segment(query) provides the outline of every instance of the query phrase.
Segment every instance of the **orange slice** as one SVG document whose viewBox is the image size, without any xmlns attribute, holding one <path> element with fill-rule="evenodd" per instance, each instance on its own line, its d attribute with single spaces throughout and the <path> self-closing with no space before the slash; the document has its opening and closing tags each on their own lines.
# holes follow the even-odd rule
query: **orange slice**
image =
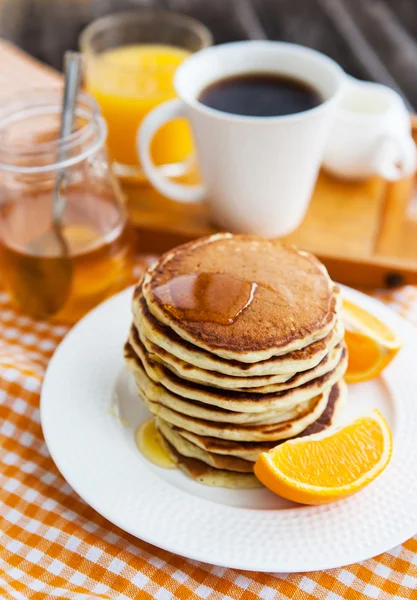
<svg viewBox="0 0 417 600">
<path fill-rule="evenodd" d="M 379 375 L 382 371 L 393 359 L 401 347 L 401 342 L 393 331 L 378 319 L 360 307 L 348 300 L 343 299 L 343 318 L 345 326 L 345 339 L 348 349 L 349 361 L 345 379 L 348 383 L 354 383 L 369 380 Z"/>
<path fill-rule="evenodd" d="M 324 432 L 290 440 L 259 456 L 254 469 L 256 477 L 270 490 L 287 499 L 304 504 L 322 504 L 331 502 L 355 493 L 375 479 L 386 467 L 390 461 L 392 450 L 392 436 L 387 422 L 378 410 L 374 410 L 370 413 L 341 428 L 330 428 Z"/>
</svg>

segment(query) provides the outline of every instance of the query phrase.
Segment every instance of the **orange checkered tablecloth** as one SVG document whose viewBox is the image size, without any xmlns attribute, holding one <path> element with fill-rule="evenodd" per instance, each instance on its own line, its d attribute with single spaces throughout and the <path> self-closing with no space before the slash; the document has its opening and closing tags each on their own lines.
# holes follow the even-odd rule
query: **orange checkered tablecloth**
<svg viewBox="0 0 417 600">
<path fill-rule="evenodd" d="M 82 500 L 63 479 L 50 457 L 42 435 L 39 414 L 40 389 L 47 363 L 56 347 L 67 331 L 66 327 L 34 321 L 14 308 L 5 293 L 0 294 L 0 598 L 5 599 L 29 599 L 64 598 L 74 600 L 107 599 L 147 599 L 167 600 L 171 598 L 238 599 L 246 600 L 284 598 L 311 600 L 417 598 L 417 537 L 373 559 L 344 568 L 305 574 L 266 574 L 222 568 L 186 559 L 152 546 L 125 533 L 99 515 Z M 380 293 L 381 299 L 417 325 L 417 289 L 408 287 L 397 291 Z"/>
</svg>

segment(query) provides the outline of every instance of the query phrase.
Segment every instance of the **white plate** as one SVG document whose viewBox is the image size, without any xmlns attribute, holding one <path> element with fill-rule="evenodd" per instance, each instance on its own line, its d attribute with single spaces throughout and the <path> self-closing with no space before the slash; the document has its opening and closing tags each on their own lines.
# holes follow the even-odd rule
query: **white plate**
<svg viewBox="0 0 417 600">
<path fill-rule="evenodd" d="M 345 287 L 345 295 L 382 319 L 403 338 L 404 348 L 379 379 L 350 387 L 345 419 L 362 413 L 372 407 L 378 407 L 389 420 L 394 433 L 394 451 L 391 464 L 383 474 L 367 488 L 351 498 L 324 507 L 304 507 L 282 500 L 265 489 L 231 490 L 206 487 L 191 480 L 177 470 L 164 470 L 149 463 L 139 452 L 134 443 L 133 429 L 149 414 L 138 399 L 134 385 L 124 367 L 122 351 L 131 320 L 130 306 L 131 290 L 125 291 L 99 306 L 70 331 L 57 350 L 49 365 L 42 390 L 41 411 L 42 427 L 49 450 L 59 470 L 78 494 L 99 513 L 124 530 L 154 545 L 190 558 L 222 566 L 259 571 L 294 572 L 328 569 L 364 560 L 389 549 L 417 533 L 417 332 L 411 325 L 375 300 Z"/>
</svg>

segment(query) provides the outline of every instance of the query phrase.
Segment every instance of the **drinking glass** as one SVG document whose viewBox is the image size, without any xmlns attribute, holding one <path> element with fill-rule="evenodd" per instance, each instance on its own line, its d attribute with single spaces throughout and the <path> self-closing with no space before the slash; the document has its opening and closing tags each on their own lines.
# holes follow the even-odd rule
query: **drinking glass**
<svg viewBox="0 0 417 600">
<path fill-rule="evenodd" d="M 109 127 L 108 146 L 110 155 L 114 163 L 114 173 L 121 177 L 144 179 L 136 150 L 136 132 L 144 117 L 157 105 L 174 97 L 173 76 L 178 65 L 192 53 L 211 45 L 213 37 L 206 27 L 190 17 L 166 11 L 140 10 L 113 14 L 100 18 L 92 23 L 81 33 L 79 44 L 85 58 L 85 81 L 87 90 L 96 98 Z M 192 153 L 192 142 L 187 123 L 184 119 L 178 119 L 160 130 L 154 140 L 151 150 L 155 164 L 161 166 L 167 176 L 182 175 L 189 167 L 185 158 Z"/>
<path fill-rule="evenodd" d="M 0 277 L 13 299 L 29 314 L 36 318 L 51 318 L 57 321 L 72 323 L 99 302 L 130 283 L 134 256 L 130 230 L 127 224 L 124 202 L 118 183 L 112 174 L 105 147 L 107 128 L 95 101 L 86 95 L 80 94 L 76 105 L 74 133 L 63 139 L 59 138 L 62 98 L 62 91 L 34 91 L 1 103 L 0 114 Z M 54 188 L 58 173 L 65 171 L 65 182 L 61 190 L 65 205 L 59 234 L 63 241 L 57 244 L 53 218 Z"/>
</svg>

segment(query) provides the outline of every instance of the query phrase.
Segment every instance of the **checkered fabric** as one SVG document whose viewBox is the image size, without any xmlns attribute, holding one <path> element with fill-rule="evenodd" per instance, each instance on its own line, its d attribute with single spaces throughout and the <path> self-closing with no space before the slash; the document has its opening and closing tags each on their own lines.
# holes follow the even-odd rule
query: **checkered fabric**
<svg viewBox="0 0 417 600">
<path fill-rule="evenodd" d="M 73 600 L 154 598 L 158 600 L 200 598 L 215 600 L 219 599 L 268 600 L 275 598 L 293 598 L 310 600 L 417 598 L 417 537 L 371 560 L 345 568 L 306 574 L 264 574 L 221 568 L 185 559 L 142 542 L 112 525 L 82 501 L 61 476 L 50 457 L 43 438 L 39 416 L 39 403 L 41 383 L 48 360 L 68 328 L 34 321 L 13 308 L 6 294 L 0 293 L 0 595 L 3 599 L 27 599 L 64 598 Z M 396 292 L 379 294 L 380 298 L 417 325 L 417 289 L 409 287 Z"/>
</svg>

